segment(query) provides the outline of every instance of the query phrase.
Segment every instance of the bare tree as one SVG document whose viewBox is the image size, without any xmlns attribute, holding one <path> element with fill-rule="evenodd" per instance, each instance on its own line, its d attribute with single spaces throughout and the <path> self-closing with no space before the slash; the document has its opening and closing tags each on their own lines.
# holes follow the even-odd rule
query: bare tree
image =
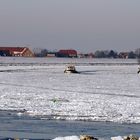
<svg viewBox="0 0 140 140">
<path fill-rule="evenodd" d="M 135 52 L 137 59 L 139 66 L 140 64 L 140 48 L 139 48 L 138 49 L 137 48 Z"/>
</svg>

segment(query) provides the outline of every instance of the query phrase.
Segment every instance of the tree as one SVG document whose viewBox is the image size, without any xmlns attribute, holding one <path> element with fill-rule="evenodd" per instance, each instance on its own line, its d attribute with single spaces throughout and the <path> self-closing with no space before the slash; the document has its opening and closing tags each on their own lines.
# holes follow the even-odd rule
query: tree
<svg viewBox="0 0 140 140">
<path fill-rule="evenodd" d="M 128 58 L 136 58 L 136 54 L 132 51 L 128 53 Z"/>
<path fill-rule="evenodd" d="M 47 49 L 35 48 L 33 51 L 36 57 L 45 57 L 47 54 L 48 50 Z"/>
<path fill-rule="evenodd" d="M 105 56 L 105 55 L 104 51 L 100 51 L 98 49 L 95 53 L 95 57 L 98 58 L 104 58 Z"/>
<path fill-rule="evenodd" d="M 140 59 L 140 48 L 139 48 L 135 50 L 136 57 Z"/>
<path fill-rule="evenodd" d="M 115 52 L 112 50 L 111 49 L 108 55 L 109 58 L 117 58 L 117 52 Z"/>
<path fill-rule="evenodd" d="M 48 52 L 48 50 L 44 49 L 41 50 L 41 55 L 42 57 L 46 57 Z"/>
</svg>

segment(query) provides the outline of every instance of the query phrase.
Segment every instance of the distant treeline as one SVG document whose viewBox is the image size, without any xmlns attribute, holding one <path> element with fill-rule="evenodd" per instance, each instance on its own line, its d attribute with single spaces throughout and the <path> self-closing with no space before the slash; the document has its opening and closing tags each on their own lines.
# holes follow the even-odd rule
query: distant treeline
<svg viewBox="0 0 140 140">
<path fill-rule="evenodd" d="M 78 53 L 74 56 L 81 58 L 90 58 L 88 57 L 93 58 L 132 58 L 130 59 L 136 58 L 140 58 L 140 48 L 136 49 L 135 51 L 123 52 L 118 52 L 114 50 L 98 50 L 93 53 L 94 52 L 86 53 Z M 60 57 L 60 55 L 58 51 L 50 51 L 46 49 L 34 49 L 33 52 L 36 58 L 37 57 L 44 57 L 48 56 L 55 57 Z M 63 56 L 66 57 L 68 56 Z"/>
</svg>

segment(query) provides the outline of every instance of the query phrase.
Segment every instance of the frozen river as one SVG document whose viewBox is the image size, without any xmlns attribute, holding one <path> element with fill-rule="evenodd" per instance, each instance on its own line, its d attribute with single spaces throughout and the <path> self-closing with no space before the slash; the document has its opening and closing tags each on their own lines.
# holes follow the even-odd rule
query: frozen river
<svg viewBox="0 0 140 140">
<path fill-rule="evenodd" d="M 75 121 L 79 120 L 84 121 L 93 121 L 125 123 L 129 124 L 135 123 L 140 124 L 140 75 L 137 74 L 138 66 L 136 60 L 132 60 L 94 59 L 68 59 L 34 58 L 36 59 L 30 58 L 8 58 L 0 57 L 0 110 L 16 110 L 18 117 L 22 115 L 36 117 L 43 119 L 70 120 Z M 79 74 L 64 74 L 65 65 L 69 63 L 73 63 L 76 65 L 76 69 L 81 73 Z"/>
</svg>

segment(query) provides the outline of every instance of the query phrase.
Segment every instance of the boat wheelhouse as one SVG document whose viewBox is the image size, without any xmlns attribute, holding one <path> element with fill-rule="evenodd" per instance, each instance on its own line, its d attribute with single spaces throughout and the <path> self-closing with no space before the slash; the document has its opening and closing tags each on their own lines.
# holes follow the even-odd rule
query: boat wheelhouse
<svg viewBox="0 0 140 140">
<path fill-rule="evenodd" d="M 75 66 L 73 65 L 69 65 L 65 68 L 64 73 L 78 73 L 76 70 Z"/>
</svg>

